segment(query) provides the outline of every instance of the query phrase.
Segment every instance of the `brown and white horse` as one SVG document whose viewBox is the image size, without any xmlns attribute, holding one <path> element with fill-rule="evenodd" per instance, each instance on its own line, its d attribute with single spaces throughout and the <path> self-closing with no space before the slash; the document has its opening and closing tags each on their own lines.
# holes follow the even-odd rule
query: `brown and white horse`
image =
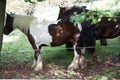
<svg viewBox="0 0 120 80">
<path fill-rule="evenodd" d="M 102 16 L 101 21 L 93 25 L 90 24 L 89 26 L 92 27 L 95 39 L 98 40 L 99 38 L 102 45 L 107 45 L 107 40 L 106 39 L 114 38 L 120 36 L 120 16 L 119 18 L 120 15 L 117 15 L 117 17 L 103 17 Z M 78 14 L 84 11 L 85 12 L 90 11 L 84 6 L 81 7 L 75 6 L 71 7 L 62 7 L 60 8 L 60 12 L 58 18 L 59 19 L 63 18 L 64 17 L 69 16 L 75 12 Z M 66 45 L 67 48 L 72 47 L 71 42 L 68 42 Z M 83 27 L 85 27 L 83 25 L 87 24 L 83 22 L 82 28 Z M 94 53 L 94 49 L 93 48 L 94 56 L 96 56 L 95 51 Z M 83 42 L 80 43 L 84 43 L 84 41 L 85 40 L 82 40 Z M 109 20 L 109 18 L 113 19 L 111 20 Z M 81 35 L 82 37 L 82 32 Z M 93 45 L 92 43 L 91 46 Z M 80 39 L 82 39 L 81 37 Z"/>
<path fill-rule="evenodd" d="M 76 12 L 78 14 L 82 12 L 88 12 L 90 10 L 86 9 L 86 6 L 80 6 L 82 7 L 77 6 L 73 6 L 71 7 L 59 7 L 60 9 L 58 19 L 60 19 L 64 17 L 75 13 Z M 95 37 L 100 40 L 100 44 L 104 46 L 106 46 L 108 44 L 106 39 L 101 39 L 96 37 L 98 36 Z M 66 44 L 66 46 L 71 46 L 71 43 L 67 43 L 69 44 Z M 95 32 L 94 35 L 96 35 Z"/>
<path fill-rule="evenodd" d="M 76 26 L 73 25 L 70 21 L 70 17 L 67 17 L 60 20 L 56 22 L 52 22 L 42 18 L 39 18 L 31 16 L 27 16 L 12 14 L 7 14 L 5 27 L 4 28 L 4 34 L 8 35 L 11 32 L 15 29 L 18 29 L 22 31 L 28 38 L 28 39 L 32 46 L 35 52 L 34 59 L 32 67 L 37 71 L 41 69 L 43 69 L 43 65 L 42 58 L 40 54 L 40 50 L 42 46 L 46 45 L 53 46 L 57 46 L 65 44 L 69 41 L 71 41 L 73 45 L 74 51 L 74 56 L 73 60 L 69 66 L 67 67 L 70 68 L 78 68 L 80 64 L 83 69 L 85 65 L 84 62 L 84 57 L 83 53 L 84 49 L 77 49 L 77 47 L 79 47 L 78 43 L 80 38 L 81 26 L 81 24 L 79 24 Z"/>
<path fill-rule="evenodd" d="M 87 47 L 91 46 L 94 47 L 95 45 L 95 40 L 93 30 L 89 21 L 86 21 L 81 24 L 82 26 L 81 37 L 80 35 L 79 46 L 82 47 Z M 77 6 L 74 6 L 70 7 L 60 7 L 60 10 L 58 18 L 59 19 L 63 18 L 67 16 L 71 16 L 76 12 L 78 14 L 82 13 L 83 12 L 88 12 L 88 9 L 87 11 L 86 6 L 79 7 Z M 97 58 L 95 48 L 87 48 L 87 50 L 88 50 L 92 53 L 93 53 L 92 61 L 93 60 L 95 60 Z M 72 46 L 73 47 L 71 42 L 67 42 L 69 43 L 66 43 L 66 46 L 67 50 L 71 50 Z M 85 50 L 84 53 L 85 55 Z"/>
</svg>

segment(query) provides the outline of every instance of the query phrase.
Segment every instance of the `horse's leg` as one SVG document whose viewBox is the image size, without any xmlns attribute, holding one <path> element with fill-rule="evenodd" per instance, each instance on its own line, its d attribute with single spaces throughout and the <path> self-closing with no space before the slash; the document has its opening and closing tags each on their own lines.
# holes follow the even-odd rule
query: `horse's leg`
<svg viewBox="0 0 120 80">
<path fill-rule="evenodd" d="M 73 60 L 69 66 L 68 65 L 68 69 L 75 69 L 79 68 L 78 64 L 79 60 L 79 54 L 77 52 L 76 47 L 77 43 L 73 46 L 74 52 L 74 56 Z"/>
<path fill-rule="evenodd" d="M 92 55 L 92 60 L 90 61 L 97 61 L 97 57 L 95 48 L 94 47 L 93 57 Z"/>
<path fill-rule="evenodd" d="M 66 48 L 68 52 L 69 51 L 73 50 L 73 48 L 72 50 L 73 46 L 72 42 L 68 41 L 66 44 Z"/>
<path fill-rule="evenodd" d="M 37 49 L 33 49 L 35 50 L 34 59 L 33 63 L 31 67 L 34 68 L 35 68 L 37 64 L 37 60 L 39 55 L 39 49 L 35 48 Z"/>
<path fill-rule="evenodd" d="M 40 50 L 38 47 L 36 50 L 35 48 L 35 52 L 34 57 L 35 57 L 33 63 L 31 67 L 34 68 L 35 71 L 37 71 L 43 68 L 42 57 L 41 59 Z"/>
<path fill-rule="evenodd" d="M 41 57 L 40 53 L 40 49 L 38 47 L 35 51 L 35 61 L 34 59 L 35 63 L 35 66 L 34 70 L 37 71 L 43 69 L 42 57 Z M 33 65 L 34 67 L 34 63 L 33 61 Z"/>
<path fill-rule="evenodd" d="M 97 57 L 96 50 L 96 40 L 94 40 L 94 44 L 92 45 L 95 47 L 91 48 L 92 52 L 90 53 L 93 53 L 92 60 L 90 61 L 97 61 Z"/>
<path fill-rule="evenodd" d="M 108 44 L 106 39 L 100 39 L 100 44 L 104 46 L 107 46 Z"/>
<path fill-rule="evenodd" d="M 80 65 L 82 69 L 86 67 L 87 65 L 86 60 L 84 56 L 86 51 L 86 48 L 81 48 L 81 53 L 79 61 L 79 65 Z"/>
<path fill-rule="evenodd" d="M 33 63 L 31 67 L 32 67 L 33 69 L 34 67 L 37 72 L 40 68 L 41 70 L 43 66 L 42 64 L 42 60 L 40 54 L 40 50 L 36 45 L 33 37 L 31 37 L 33 36 L 28 33 L 27 37 L 28 35 L 28 40 L 29 40 L 32 46 L 35 51 L 35 53 L 34 58 L 35 56 Z"/>
<path fill-rule="evenodd" d="M 97 57 L 96 50 L 96 41 L 95 39 L 93 45 L 90 46 L 94 46 L 89 49 L 90 53 L 92 53 L 92 57 L 90 61 L 90 63 L 93 63 L 93 61 L 97 61 Z"/>
<path fill-rule="evenodd" d="M 78 45 L 80 34 L 76 34 L 74 37 L 73 47 L 74 51 L 74 56 L 73 60 L 69 66 L 67 67 L 70 69 L 75 69 L 79 68 L 78 62 L 79 64 L 79 57 L 81 56 L 79 56 L 81 52 L 81 50 L 79 49 L 77 49 L 77 47 L 79 44 Z"/>
</svg>

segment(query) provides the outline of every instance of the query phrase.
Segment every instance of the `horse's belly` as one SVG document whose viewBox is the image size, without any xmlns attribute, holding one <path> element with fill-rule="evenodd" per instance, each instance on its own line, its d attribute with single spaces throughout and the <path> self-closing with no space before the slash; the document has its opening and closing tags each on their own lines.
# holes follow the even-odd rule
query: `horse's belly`
<svg viewBox="0 0 120 80">
<path fill-rule="evenodd" d="M 52 36 L 49 34 L 48 29 L 49 24 L 45 25 L 47 24 L 33 24 L 35 25 L 31 25 L 30 28 L 30 33 L 33 37 L 35 41 L 35 43 L 37 46 L 38 47 L 43 44 L 47 45 L 51 45 L 50 44 L 52 41 Z"/>
<path fill-rule="evenodd" d="M 35 40 L 35 43 L 39 46 L 43 44 L 50 45 L 51 41 L 52 43 L 52 38 L 49 34 L 49 33 L 44 32 L 42 33 L 38 33 L 38 34 L 33 36 Z"/>
</svg>

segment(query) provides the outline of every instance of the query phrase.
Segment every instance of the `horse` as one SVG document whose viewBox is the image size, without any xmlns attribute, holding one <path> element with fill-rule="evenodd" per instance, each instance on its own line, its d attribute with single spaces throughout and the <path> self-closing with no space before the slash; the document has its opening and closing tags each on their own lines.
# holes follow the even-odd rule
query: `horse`
<svg viewBox="0 0 120 80">
<path fill-rule="evenodd" d="M 75 26 L 70 22 L 70 17 L 62 18 L 61 20 L 55 21 L 49 21 L 43 18 L 39 18 L 32 16 L 28 16 L 13 14 L 12 15 L 7 13 L 6 22 L 4 29 L 4 34 L 8 35 L 10 33 L 15 29 L 18 29 L 22 31 L 27 37 L 31 45 L 35 52 L 34 56 L 33 65 L 30 67 L 34 68 L 35 71 L 38 71 L 43 69 L 43 64 L 40 49 L 41 51 L 42 46 L 46 46 L 44 45 L 51 46 L 59 46 L 65 44 L 69 41 L 71 41 L 73 45 L 74 55 L 73 61 L 71 63 L 68 67 L 68 68 L 73 69 L 79 68 L 79 64 L 83 69 L 86 65 L 85 60 L 84 54 L 83 56 L 84 50 L 84 48 L 80 49 L 77 49 L 79 42 L 81 30 L 81 24 L 79 24 Z"/>
<path fill-rule="evenodd" d="M 84 23 L 81 23 L 82 27 L 83 28 L 81 32 L 81 36 L 79 42 L 80 47 L 84 47 L 95 46 L 95 40 L 93 31 L 90 25 L 91 25 L 89 21 L 85 21 Z M 74 6 L 70 7 L 60 7 L 59 16 L 58 15 L 58 20 L 67 16 L 71 16 L 76 12 L 78 14 L 84 12 L 88 12 L 88 9 L 87 11 L 86 6 L 79 7 L 77 6 Z M 92 61 L 97 59 L 95 48 L 87 48 L 87 50 L 88 50 L 92 53 L 93 53 Z M 66 47 L 68 51 L 71 50 L 72 46 L 73 47 L 71 42 L 69 41 L 66 45 Z M 85 55 L 85 50 L 84 53 Z M 87 33 L 88 32 L 90 33 Z"/>
<path fill-rule="evenodd" d="M 117 17 L 112 16 L 114 17 L 102 17 L 100 22 L 97 23 L 93 25 L 92 26 L 94 30 L 94 32 L 96 35 L 95 34 L 96 39 L 103 38 L 104 39 L 108 39 L 115 38 L 119 36 L 120 36 L 120 16 L 119 18 L 120 15 L 117 15 Z M 111 20 L 108 19 L 111 18 Z"/>
<path fill-rule="evenodd" d="M 75 13 L 76 12 L 78 14 L 82 12 L 88 12 L 90 10 L 86 9 L 86 6 L 80 6 L 82 7 L 77 6 L 73 6 L 71 7 L 59 7 L 60 9 L 58 19 L 60 19 L 64 17 Z M 107 40 L 108 39 L 103 39 L 97 38 L 97 35 L 96 38 L 100 40 L 100 44 L 104 46 L 107 46 L 108 45 Z M 66 47 L 68 47 L 68 48 L 73 46 L 70 44 L 72 43 L 68 43 L 67 45 L 66 43 Z M 95 32 L 94 35 L 96 35 Z M 94 30 L 95 30 L 95 29 L 94 28 Z"/>
<path fill-rule="evenodd" d="M 88 26 L 91 26 L 93 30 L 95 39 L 97 40 L 100 39 L 102 45 L 107 45 L 107 40 L 105 39 L 109 39 L 114 38 L 120 36 L 120 18 L 119 18 L 120 15 L 119 14 L 117 15 L 118 17 L 107 17 L 103 16 L 101 19 L 101 21 L 95 24 L 91 24 Z M 84 11 L 84 12 L 88 12 L 90 10 L 86 9 L 87 8 L 83 6 L 83 7 L 74 6 L 72 7 L 64 7 L 60 8 L 60 11 L 58 19 L 59 19 L 72 14 L 75 12 L 78 14 Z M 72 46 L 70 42 L 68 43 L 67 44 L 68 49 L 69 47 L 73 47 Z M 94 57 L 96 55 L 94 52 Z M 112 18 L 110 21 L 109 18 Z"/>
</svg>

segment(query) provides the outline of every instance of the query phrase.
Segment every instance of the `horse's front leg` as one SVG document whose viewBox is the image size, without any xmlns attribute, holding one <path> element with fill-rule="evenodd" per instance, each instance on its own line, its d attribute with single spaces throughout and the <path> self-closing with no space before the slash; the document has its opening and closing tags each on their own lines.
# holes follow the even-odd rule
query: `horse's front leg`
<svg viewBox="0 0 120 80">
<path fill-rule="evenodd" d="M 37 71 L 43 68 L 42 58 L 41 58 L 39 46 L 38 47 L 35 43 L 35 41 L 32 35 L 28 33 L 27 37 L 28 35 L 28 40 L 29 40 L 35 52 L 34 57 L 33 65 L 30 67 L 34 68 L 35 71 Z"/>
<path fill-rule="evenodd" d="M 79 54 L 77 52 L 76 47 L 77 43 L 75 43 L 73 47 L 74 51 L 74 57 L 72 62 L 71 63 L 68 67 L 68 69 L 75 69 L 79 68 L 79 64 L 78 66 L 79 60 Z"/>
<path fill-rule="evenodd" d="M 103 46 L 107 46 L 108 45 L 107 40 L 108 39 L 100 39 L 100 44 Z"/>
<path fill-rule="evenodd" d="M 81 67 L 82 68 L 86 67 L 86 60 L 84 56 L 85 52 L 86 49 L 84 48 L 79 47 L 82 46 L 82 42 L 80 38 L 79 41 L 78 39 L 74 46 L 74 58 L 72 62 L 68 68 L 75 68 L 73 69 L 79 68 L 79 64 Z"/>
<path fill-rule="evenodd" d="M 74 56 L 73 60 L 69 66 L 68 65 L 68 69 L 75 69 L 79 68 L 79 60 L 80 56 L 78 55 L 82 52 L 80 51 L 82 50 L 78 49 L 77 45 L 78 47 L 78 43 L 80 35 L 79 33 L 75 35 L 74 36 L 73 46 L 74 52 Z"/>
</svg>

